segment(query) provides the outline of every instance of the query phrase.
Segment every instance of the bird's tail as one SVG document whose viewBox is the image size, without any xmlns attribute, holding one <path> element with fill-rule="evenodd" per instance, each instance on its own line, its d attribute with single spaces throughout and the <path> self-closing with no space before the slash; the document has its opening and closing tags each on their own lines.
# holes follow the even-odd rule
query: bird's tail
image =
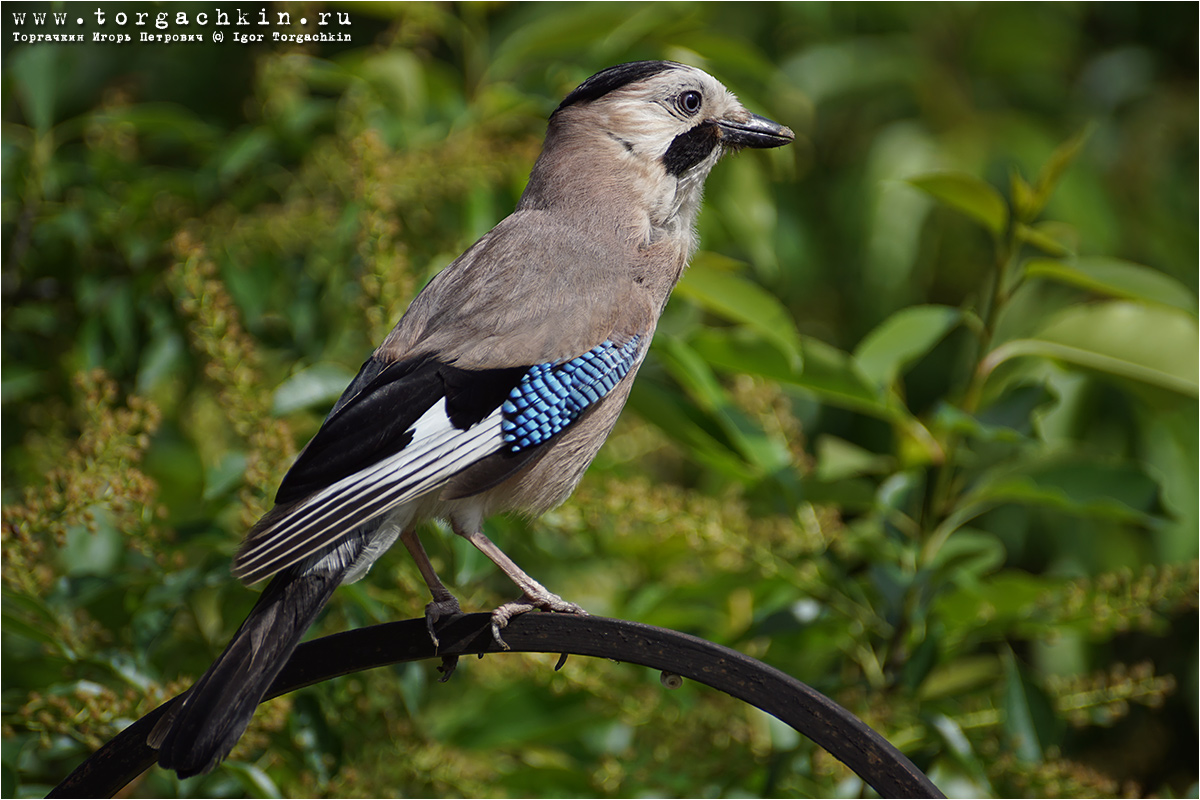
<svg viewBox="0 0 1200 800">
<path fill-rule="evenodd" d="M 181 778 L 209 772 L 229 753 L 249 724 L 255 710 L 303 636 L 340 583 L 347 567 L 328 563 L 328 557 L 317 564 L 280 573 L 271 581 L 229 644 L 203 676 L 178 700 L 148 736 L 148 745 L 159 750 L 159 765 L 176 771 Z"/>
</svg>

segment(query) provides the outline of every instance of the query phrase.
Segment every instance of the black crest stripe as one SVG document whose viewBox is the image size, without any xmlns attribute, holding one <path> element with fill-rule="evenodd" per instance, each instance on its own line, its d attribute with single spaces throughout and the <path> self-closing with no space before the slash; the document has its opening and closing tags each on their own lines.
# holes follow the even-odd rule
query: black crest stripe
<svg viewBox="0 0 1200 800">
<path fill-rule="evenodd" d="M 607 94 L 631 83 L 668 70 L 679 68 L 680 64 L 669 61 L 641 61 L 618 65 L 604 70 L 589 78 L 566 97 L 554 112 L 575 104 L 591 102 Z"/>
</svg>

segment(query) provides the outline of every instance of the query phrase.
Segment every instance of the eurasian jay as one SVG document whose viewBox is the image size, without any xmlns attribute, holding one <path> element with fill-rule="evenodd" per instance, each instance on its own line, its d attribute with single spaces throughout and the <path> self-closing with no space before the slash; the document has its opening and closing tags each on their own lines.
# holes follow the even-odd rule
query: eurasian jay
<svg viewBox="0 0 1200 800">
<path fill-rule="evenodd" d="M 285 477 L 271 510 L 250 530 L 234 561 L 233 574 L 247 584 L 273 578 L 227 648 L 150 734 L 161 764 L 185 777 L 209 771 L 225 757 L 243 733 L 263 696 L 338 584 L 359 580 L 398 537 L 411 553 L 433 595 L 425 616 L 436 643 L 436 622 L 460 614 L 459 603 L 438 578 L 415 532 L 420 521 L 439 518 L 493 560 L 518 585 L 522 596 L 492 612 L 495 638 L 513 616 L 532 609 L 584 614 L 526 574 L 482 533 L 483 519 L 509 509 L 538 515 L 567 499 L 613 427 L 651 342 L 657 321 L 696 244 L 694 227 L 705 179 L 722 154 L 744 147 L 773 148 L 793 140 L 790 129 L 747 111 L 723 85 L 699 69 L 665 60 L 613 66 L 591 77 L 568 95 L 550 117 L 546 140 L 516 210 L 433 279 L 358 373 Z"/>
</svg>

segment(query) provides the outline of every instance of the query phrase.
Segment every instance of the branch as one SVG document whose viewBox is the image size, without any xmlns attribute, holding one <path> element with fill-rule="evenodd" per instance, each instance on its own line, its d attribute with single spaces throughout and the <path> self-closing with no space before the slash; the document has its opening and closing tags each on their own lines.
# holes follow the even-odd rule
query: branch
<svg viewBox="0 0 1200 800">
<path fill-rule="evenodd" d="M 854 715 L 810 687 L 773 668 L 735 651 L 689 635 L 642 624 L 590 616 L 530 613 L 515 617 L 503 633 L 513 652 L 567 653 L 634 663 L 697 681 L 751 704 L 785 722 L 839 759 L 884 797 L 943 797 L 937 788 L 905 756 Z M 464 615 L 438 628 L 441 647 L 435 652 L 422 618 L 344 632 L 301 644 L 273 685 L 265 700 L 332 678 L 377 667 L 430 658 L 502 652 L 491 636 L 489 613 Z M 173 699 L 132 724 L 87 759 L 47 796 L 52 797 L 110 797 L 156 762 L 157 752 L 146 745 L 146 737 Z"/>
</svg>

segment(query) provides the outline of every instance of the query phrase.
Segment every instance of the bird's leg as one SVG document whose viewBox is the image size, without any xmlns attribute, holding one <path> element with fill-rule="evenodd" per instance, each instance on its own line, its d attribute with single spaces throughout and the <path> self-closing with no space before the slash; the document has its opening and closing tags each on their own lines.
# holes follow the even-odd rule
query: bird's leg
<svg viewBox="0 0 1200 800">
<path fill-rule="evenodd" d="M 436 623 L 443 619 L 452 619 L 462 614 L 458 601 L 444 585 L 438 577 L 418 536 L 415 528 L 408 528 L 401 533 L 400 538 L 413 558 L 432 595 L 433 601 L 426 606 L 425 615 L 428 631 L 436 648 L 439 643 L 435 630 Z"/>
<path fill-rule="evenodd" d="M 576 604 L 564 600 L 547 589 L 527 574 L 480 531 L 466 533 L 456 530 L 493 561 L 522 591 L 522 596 L 516 600 L 502 605 L 492 612 L 492 630 L 495 641 L 505 650 L 510 649 L 499 633 L 513 617 L 535 609 L 549 611 L 587 615 L 586 611 Z"/>
</svg>

